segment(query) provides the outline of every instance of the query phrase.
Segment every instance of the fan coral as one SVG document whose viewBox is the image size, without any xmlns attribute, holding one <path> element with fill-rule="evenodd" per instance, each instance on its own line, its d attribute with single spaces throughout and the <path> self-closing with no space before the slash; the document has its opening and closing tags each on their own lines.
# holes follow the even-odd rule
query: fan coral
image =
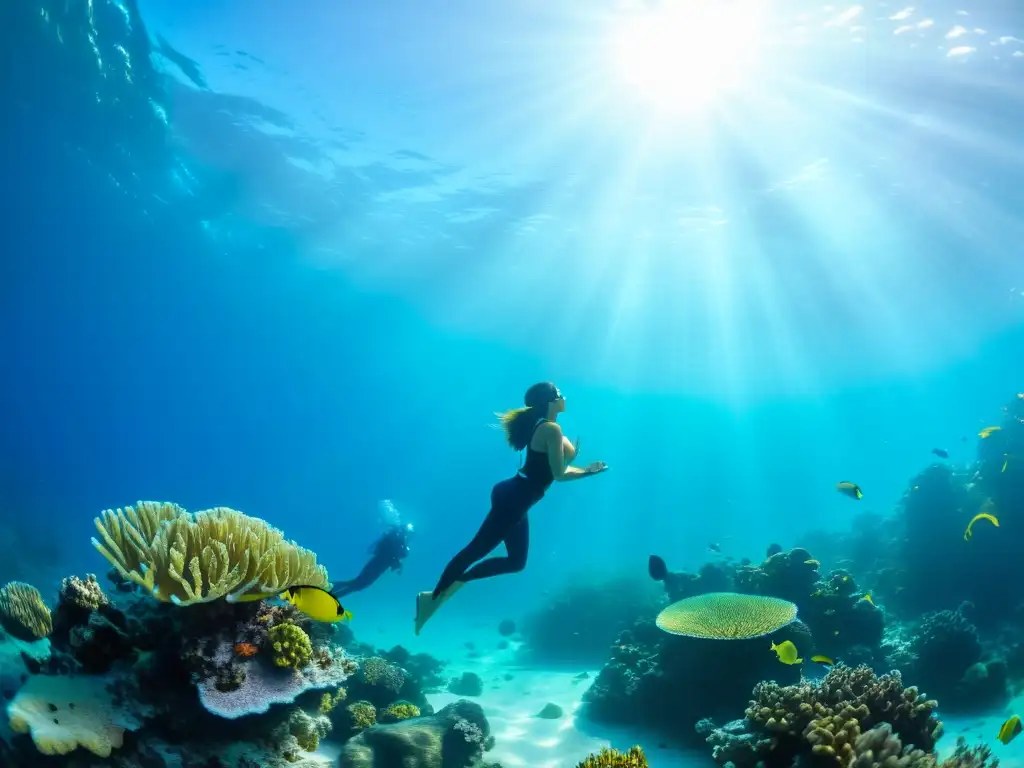
<svg viewBox="0 0 1024 768">
<path fill-rule="evenodd" d="M 295 669 L 299 669 L 309 664 L 313 654 L 311 642 L 307 634 L 299 627 L 293 623 L 287 622 L 273 627 L 269 630 L 268 641 L 273 652 L 274 664 L 279 667 L 287 667 Z"/>
<path fill-rule="evenodd" d="M 123 578 L 141 586 L 159 600 L 184 605 L 213 601 L 222 598 L 233 601 L 242 597 L 275 595 L 287 588 L 298 584 L 329 588 L 326 570 L 318 564 L 313 553 L 284 538 L 282 533 L 262 520 L 222 507 L 191 514 L 175 504 L 140 502 L 137 507 L 105 511 L 94 521 L 102 540 L 93 539 L 93 545 L 116 569 Z"/>
<path fill-rule="evenodd" d="M 793 603 L 776 598 L 724 592 L 726 593 L 711 593 L 681 600 L 665 608 L 658 616 L 656 622 L 658 627 L 671 634 L 708 639 L 747 639 L 770 634 L 791 623 L 796 618 L 797 608 Z"/>
<path fill-rule="evenodd" d="M 642 749 L 638 746 L 633 746 L 628 752 L 622 753 L 614 749 L 604 748 L 597 753 L 589 756 L 583 761 L 577 764 L 576 768 L 647 768 L 648 763 Z"/>
<path fill-rule="evenodd" d="M 29 584 L 18 582 L 11 582 L 0 589 L 0 625 L 16 638 L 27 641 L 31 641 L 43 638 L 49 635 L 53 628 L 51 614 L 37 589 Z"/>
<path fill-rule="evenodd" d="M 94 574 L 87 574 L 86 579 L 83 580 L 76 576 L 67 577 L 62 580 L 60 595 L 61 600 L 68 602 L 80 608 L 92 611 L 98 609 L 108 603 L 108 599 L 104 593 Z"/>
</svg>

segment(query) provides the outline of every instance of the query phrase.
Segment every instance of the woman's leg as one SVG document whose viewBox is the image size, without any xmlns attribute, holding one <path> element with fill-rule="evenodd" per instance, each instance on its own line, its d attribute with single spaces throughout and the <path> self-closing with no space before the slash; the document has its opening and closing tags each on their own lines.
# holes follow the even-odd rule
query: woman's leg
<svg viewBox="0 0 1024 768">
<path fill-rule="evenodd" d="M 528 504 L 520 504 L 515 485 L 507 485 L 517 481 L 507 480 L 495 486 L 491 495 L 492 506 L 476 535 L 467 546 L 457 553 L 444 570 L 433 593 L 435 598 L 457 581 L 464 581 L 468 569 L 476 562 L 485 557 L 505 539 L 521 520 L 528 508 Z"/>
<path fill-rule="evenodd" d="M 527 512 L 521 519 L 509 532 L 504 539 L 508 555 L 504 557 L 494 557 L 482 560 L 465 572 L 459 580 L 468 581 L 506 574 L 520 572 L 525 568 L 529 546 L 529 525 Z"/>
</svg>

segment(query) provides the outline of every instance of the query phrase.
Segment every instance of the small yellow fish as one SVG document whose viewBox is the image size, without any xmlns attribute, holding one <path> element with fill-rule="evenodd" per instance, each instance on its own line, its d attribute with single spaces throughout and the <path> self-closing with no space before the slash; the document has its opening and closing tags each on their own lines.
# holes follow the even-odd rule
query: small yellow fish
<svg viewBox="0 0 1024 768">
<path fill-rule="evenodd" d="M 290 603 L 303 614 L 318 622 L 333 623 L 345 620 L 351 620 L 352 616 L 351 612 L 344 609 L 337 598 L 329 592 L 318 587 L 310 586 L 293 586 L 280 594 L 279 598 Z"/>
<path fill-rule="evenodd" d="M 789 665 L 793 665 L 802 663 L 802 659 L 798 655 L 797 647 L 791 641 L 787 640 L 782 643 L 777 645 L 774 643 L 771 644 L 771 650 L 775 652 L 780 662 Z"/>
<path fill-rule="evenodd" d="M 860 600 L 865 601 L 873 606 L 874 606 L 874 603 L 872 597 L 870 593 L 865 593 Z"/>
<path fill-rule="evenodd" d="M 983 439 L 990 437 L 993 433 L 1001 431 L 1001 427 L 997 426 L 991 426 L 983 429 L 978 433 L 978 436 Z"/>
<path fill-rule="evenodd" d="M 975 523 L 980 520 L 987 520 L 992 523 L 995 527 L 999 527 L 999 520 L 993 515 L 985 512 L 975 515 L 968 524 L 964 534 L 964 540 L 969 541 L 973 535 L 972 528 Z"/>
<path fill-rule="evenodd" d="M 1005 745 L 1009 744 L 1016 736 L 1020 734 L 1022 730 L 1021 718 L 1015 714 L 1006 720 L 1000 727 L 997 737 L 998 741 Z"/>
<path fill-rule="evenodd" d="M 847 481 L 842 481 L 837 484 L 836 489 L 841 493 L 857 500 L 863 499 L 863 494 L 859 486 L 855 483 Z"/>
<path fill-rule="evenodd" d="M 1004 473 L 1006 472 L 1008 465 L 1009 454 L 1004 454 L 1004 463 L 1002 466 L 1001 472 Z"/>
<path fill-rule="evenodd" d="M 833 632 L 834 636 L 837 636 L 841 633 L 837 630 Z"/>
<path fill-rule="evenodd" d="M 811 661 L 817 663 L 828 666 L 832 666 L 835 664 L 834 660 L 827 656 L 821 655 L 815 655 L 811 657 Z"/>
<path fill-rule="evenodd" d="M 821 565 L 819 561 L 815 559 L 809 559 L 804 561 L 804 565 L 809 565 L 817 569 Z"/>
<path fill-rule="evenodd" d="M 841 580 L 845 583 L 846 582 L 850 581 L 850 577 L 848 576 L 843 576 Z"/>
</svg>

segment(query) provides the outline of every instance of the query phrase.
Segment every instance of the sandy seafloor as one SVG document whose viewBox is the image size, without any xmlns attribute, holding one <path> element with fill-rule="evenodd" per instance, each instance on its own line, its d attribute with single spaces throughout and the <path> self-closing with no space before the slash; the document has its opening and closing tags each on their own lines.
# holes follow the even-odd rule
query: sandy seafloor
<svg viewBox="0 0 1024 768">
<path fill-rule="evenodd" d="M 572 768 L 589 754 L 607 745 L 622 750 L 639 743 L 644 749 L 651 768 L 715 768 L 709 751 L 684 749 L 666 742 L 664 736 L 595 724 L 575 716 L 580 707 L 582 695 L 600 669 L 590 667 L 550 669 L 523 667 L 516 659 L 517 642 L 513 639 L 508 648 L 498 649 L 501 639 L 492 623 L 471 622 L 440 612 L 417 638 L 405 622 L 396 623 L 390 615 L 386 627 L 377 617 L 365 616 L 367 622 L 352 624 L 358 639 L 387 649 L 399 643 L 414 653 L 425 652 L 449 662 L 444 673 L 452 678 L 467 670 L 479 674 L 484 682 L 483 696 L 466 697 L 482 706 L 495 738 L 495 748 L 486 754 L 488 759 L 500 762 L 504 768 Z M 990 745 L 1002 768 L 1024 768 L 1024 735 L 1005 747 L 994 739 L 1001 723 L 1012 713 L 1024 714 L 1024 694 L 1000 711 L 981 716 L 956 717 L 939 715 L 945 721 L 945 735 L 938 746 L 941 759 L 947 757 L 955 747 L 957 736 L 964 735 L 971 744 L 981 739 Z M 549 702 L 559 705 L 566 713 L 557 721 L 534 717 Z M 436 710 L 460 698 L 446 692 L 426 696 Z M 325 758 L 336 758 L 338 745 L 329 745 L 321 752 Z M 737 717 L 741 717 L 747 701 L 736 702 Z M 470 642 L 480 657 L 470 659 Z M 582 672 L 588 672 L 589 680 L 574 679 Z"/>
</svg>

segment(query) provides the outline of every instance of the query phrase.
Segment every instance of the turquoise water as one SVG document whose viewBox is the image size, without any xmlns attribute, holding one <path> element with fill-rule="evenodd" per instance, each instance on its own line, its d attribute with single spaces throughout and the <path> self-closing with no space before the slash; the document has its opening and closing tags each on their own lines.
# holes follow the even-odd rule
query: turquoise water
<svg viewBox="0 0 1024 768">
<path fill-rule="evenodd" d="M 810 531 L 846 532 L 858 512 L 895 513 L 911 479 L 948 450 L 948 465 L 968 469 L 978 456 L 978 434 L 1024 386 L 1024 261 L 1020 260 L 1024 14 L 1011 3 L 849 4 L 735 1 L 726 7 L 647 2 L 326 3 L 13 0 L 3 10 L 4 255 L 0 284 L 0 402 L 0 516 L 7 541 L 0 581 L 25 580 L 52 592 L 64 575 L 107 569 L 89 543 L 99 511 L 158 498 L 195 510 L 224 505 L 264 519 L 316 553 L 335 581 L 356 575 L 381 528 L 377 502 L 389 498 L 415 531 L 404 568 L 347 599 L 357 638 L 462 657 L 462 643 L 529 614 L 565 584 L 645 576 L 648 554 L 662 554 L 672 570 L 695 570 L 708 560 L 761 561 L 769 544 L 805 545 Z M 566 396 L 565 435 L 581 441 L 580 462 L 607 461 L 607 474 L 553 489 L 531 515 L 531 551 L 525 572 L 472 585 L 446 608 L 438 635 L 412 635 L 413 594 L 428 588 L 486 514 L 490 486 L 515 472 L 521 459 L 504 445 L 494 412 L 519 406 L 528 385 L 552 379 Z M 835 492 L 844 479 L 864 488 L 861 502 Z M 1011 536 L 1013 509 L 1002 509 L 1003 533 Z"/>
</svg>

